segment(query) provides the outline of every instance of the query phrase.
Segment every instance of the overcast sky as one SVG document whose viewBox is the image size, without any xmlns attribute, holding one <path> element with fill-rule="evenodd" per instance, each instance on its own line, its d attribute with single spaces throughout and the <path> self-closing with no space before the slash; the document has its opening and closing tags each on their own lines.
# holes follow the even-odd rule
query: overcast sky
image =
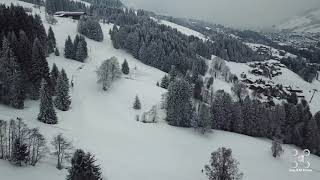
<svg viewBox="0 0 320 180">
<path fill-rule="evenodd" d="M 320 0 L 122 0 L 127 6 L 137 8 L 151 10 L 158 13 L 181 17 L 188 17 L 206 20 L 216 23 L 237 27 L 248 28 L 256 28 L 267 27 L 280 22 L 299 13 L 303 12 L 311 8 L 320 8 Z"/>
</svg>

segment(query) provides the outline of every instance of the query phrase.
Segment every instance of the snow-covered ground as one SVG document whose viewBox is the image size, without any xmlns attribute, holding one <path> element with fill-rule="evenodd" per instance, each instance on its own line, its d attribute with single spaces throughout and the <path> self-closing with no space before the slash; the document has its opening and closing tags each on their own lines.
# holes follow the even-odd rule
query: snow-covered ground
<svg viewBox="0 0 320 180">
<path fill-rule="evenodd" d="M 156 82 L 162 78 L 164 73 L 156 69 L 143 64 L 124 51 L 114 49 L 108 33 L 112 25 L 101 25 L 106 39 L 102 42 L 97 42 L 87 39 L 89 51 L 89 57 L 86 63 L 81 63 L 52 55 L 48 59 L 51 66 L 55 62 L 58 67 L 66 70 L 70 79 L 73 77 L 75 85 L 72 90 L 72 110 L 65 112 L 57 111 L 59 125 L 46 125 L 36 120 L 39 109 L 39 101 L 27 101 L 25 110 L 16 110 L 0 104 L 0 119 L 23 117 L 30 127 L 39 127 L 41 132 L 46 135 L 48 142 L 55 134 L 62 133 L 71 140 L 76 148 L 82 148 L 95 154 L 102 169 L 104 176 L 110 180 L 142 180 L 146 179 L 161 180 L 202 180 L 207 179 L 201 170 L 208 161 L 211 153 L 219 147 L 224 146 L 232 148 L 234 157 L 240 162 L 240 169 L 244 174 L 244 180 L 267 180 L 271 179 L 292 180 L 299 180 L 303 179 L 316 180 L 320 179 L 320 158 L 313 156 L 307 158 L 315 172 L 293 173 L 288 171 L 293 160 L 292 150 L 296 147 L 284 145 L 285 153 L 278 159 L 274 159 L 271 155 L 270 149 L 271 145 L 270 141 L 222 131 L 215 131 L 205 136 L 200 135 L 193 130 L 169 126 L 163 120 L 156 124 L 143 124 L 135 120 L 135 115 L 150 109 L 154 105 L 160 103 L 162 94 L 166 91 L 156 86 Z M 63 180 L 67 174 L 66 170 L 59 171 L 55 167 L 55 160 L 51 157 L 47 157 L 35 167 L 15 167 L 4 161 L 0 161 L 0 179 L 11 180 L 31 179 L 36 180 Z M 124 78 L 114 83 L 109 91 L 103 92 L 101 88 L 96 82 L 96 76 L 95 71 L 98 65 L 105 59 L 113 56 L 119 57 L 120 64 L 126 58 L 131 69 L 131 79 Z M 65 40 L 69 34 L 73 39 L 76 34 L 76 21 L 70 19 L 58 18 L 58 23 L 53 26 L 59 49 L 62 55 Z M 134 111 L 131 106 L 137 93 L 141 99 L 142 111 Z M 44 20 L 44 9 L 34 11 L 41 14 Z M 216 84 L 215 89 L 225 88 L 225 85 Z M 0 0 L 0 2 L 10 3 L 18 1 Z M 32 5 L 20 2 L 20 5 L 31 7 Z M 229 66 L 233 70 L 242 65 Z M 46 22 L 44 27 L 49 28 Z"/>
<path fill-rule="evenodd" d="M 180 32 L 188 36 L 193 36 L 197 37 L 202 40 L 207 42 L 208 38 L 206 38 L 203 34 L 186 27 L 170 22 L 166 20 L 159 20 L 155 18 L 150 18 L 152 19 L 159 23 L 159 24 L 163 24 L 173 28 L 173 29 L 177 29 Z"/>
</svg>

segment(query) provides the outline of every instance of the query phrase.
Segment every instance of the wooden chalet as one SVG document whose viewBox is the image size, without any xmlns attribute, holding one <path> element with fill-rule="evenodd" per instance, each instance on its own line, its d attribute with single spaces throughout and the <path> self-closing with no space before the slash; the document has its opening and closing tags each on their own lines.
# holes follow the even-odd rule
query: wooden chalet
<svg viewBox="0 0 320 180">
<path fill-rule="evenodd" d="M 78 12 L 62 11 L 57 11 L 59 12 L 56 12 L 55 11 L 54 16 L 59 17 L 63 17 L 70 18 L 78 20 L 82 17 L 81 16 L 87 15 L 86 12 Z"/>
</svg>

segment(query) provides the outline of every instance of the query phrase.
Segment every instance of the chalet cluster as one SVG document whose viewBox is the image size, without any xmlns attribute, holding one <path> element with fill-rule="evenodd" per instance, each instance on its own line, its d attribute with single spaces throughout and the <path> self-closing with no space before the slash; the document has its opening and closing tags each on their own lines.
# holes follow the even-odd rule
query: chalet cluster
<svg viewBox="0 0 320 180">
<path fill-rule="evenodd" d="M 295 89 L 290 86 L 284 87 L 280 84 L 275 84 L 274 82 L 270 81 L 266 81 L 262 79 L 253 80 L 249 78 L 245 78 L 241 81 L 246 84 L 248 88 L 254 92 L 256 94 L 264 95 L 268 99 L 268 103 L 272 105 L 274 105 L 273 98 L 280 100 L 291 98 L 292 94 L 296 94 L 298 99 L 299 98 L 304 98 L 303 93 L 303 91 L 297 88 Z"/>
<path fill-rule="evenodd" d="M 264 76 L 271 79 L 274 77 L 278 76 L 282 74 L 281 69 L 281 68 L 285 68 L 286 66 L 278 62 L 254 62 L 256 63 L 251 63 L 248 65 L 252 68 L 254 68 L 249 72 L 251 73 L 258 76 Z"/>
</svg>

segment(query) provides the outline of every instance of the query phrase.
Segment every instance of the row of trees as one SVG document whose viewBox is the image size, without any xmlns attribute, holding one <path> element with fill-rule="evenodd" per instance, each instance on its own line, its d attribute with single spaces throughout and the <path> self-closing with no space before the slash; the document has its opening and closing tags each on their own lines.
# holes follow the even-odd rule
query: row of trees
<svg viewBox="0 0 320 180">
<path fill-rule="evenodd" d="M 64 57 L 69 59 L 73 59 L 78 61 L 80 62 L 84 62 L 84 61 L 88 56 L 88 52 L 87 43 L 84 37 L 80 35 L 76 35 L 74 41 L 72 42 L 70 35 L 65 42 Z"/>
<path fill-rule="evenodd" d="M 207 102 L 195 100 L 192 95 L 195 89 L 190 83 L 182 78 L 177 78 L 170 83 L 166 100 L 165 105 L 167 112 L 166 121 L 171 125 L 185 127 L 194 127 L 204 132 L 211 129 L 216 129 L 244 134 L 255 137 L 263 137 L 280 140 L 285 143 L 294 144 L 302 148 L 307 148 L 313 153 L 319 155 L 320 151 L 318 144 L 320 143 L 320 112 L 313 116 L 308 105 L 307 101 L 303 100 L 297 104 L 287 103 L 271 106 L 256 99 L 251 99 L 248 95 L 247 89 L 240 82 L 236 82 L 232 90 L 237 99 L 235 102 L 231 95 L 221 90 L 214 93 Z"/>
<path fill-rule="evenodd" d="M 64 69 L 62 69 L 60 73 L 59 71 L 55 64 L 54 63 L 52 70 L 50 74 L 50 84 L 56 85 L 54 89 L 52 89 L 50 85 L 49 87 L 49 82 L 47 82 L 44 78 L 42 81 L 40 93 L 40 111 L 38 115 L 38 120 L 44 123 L 49 124 L 56 124 L 59 122 L 58 121 L 54 107 L 62 111 L 68 111 L 70 107 L 71 103 L 71 99 L 69 93 L 69 80 L 66 73 Z"/>
<path fill-rule="evenodd" d="M 45 8 L 47 13 L 49 14 L 53 14 L 58 11 L 86 11 L 87 8 L 85 4 L 81 2 L 76 1 L 64 0 L 46 0 L 45 3 Z"/>
<path fill-rule="evenodd" d="M 198 56 L 196 50 L 197 42 L 202 41 L 196 38 L 190 38 L 171 28 L 163 25 L 160 25 L 153 21 L 149 20 L 145 17 L 141 17 L 141 24 L 133 25 L 129 26 L 129 25 L 120 26 L 119 30 L 116 24 L 110 32 L 111 38 L 113 45 L 116 49 L 121 48 L 128 50 L 134 57 L 140 60 L 144 63 L 162 70 L 166 72 L 170 71 L 172 65 L 173 65 L 182 72 L 193 69 L 200 74 L 204 74 L 206 70 L 205 60 Z"/>
</svg>

